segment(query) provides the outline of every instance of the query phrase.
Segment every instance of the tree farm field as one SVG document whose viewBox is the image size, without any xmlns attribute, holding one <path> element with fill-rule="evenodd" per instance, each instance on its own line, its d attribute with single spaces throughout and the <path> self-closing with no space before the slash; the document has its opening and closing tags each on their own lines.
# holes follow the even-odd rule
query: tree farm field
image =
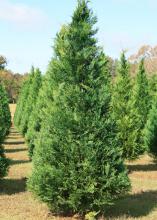
<svg viewBox="0 0 157 220">
<path fill-rule="evenodd" d="M 35 199 L 30 192 L 27 191 L 26 185 L 26 181 L 27 177 L 31 174 L 31 170 L 32 166 L 28 158 L 26 143 L 22 143 L 24 140 L 22 136 L 17 133 L 13 126 L 9 135 L 6 140 L 9 142 L 16 142 L 10 145 L 5 144 L 5 150 L 7 157 L 11 159 L 11 165 L 8 176 L 0 181 L 0 188 L 2 189 L 0 195 L 0 219 L 5 220 L 19 220 L 26 219 L 30 220 L 63 219 L 67 220 L 72 219 L 78 219 L 80 218 L 70 217 L 53 216 L 45 204 Z M 132 190 L 129 195 L 124 198 L 117 201 L 113 207 L 110 207 L 106 214 L 105 213 L 104 219 L 109 220 L 126 220 L 124 219 L 133 220 L 137 219 L 144 220 L 155 220 L 157 215 L 157 165 L 153 161 L 148 155 L 145 155 L 141 157 L 141 159 L 137 160 L 132 163 L 127 162 L 127 165 L 130 172 L 129 176 L 131 180 Z M 16 105 L 12 104 L 11 103 L 10 108 L 12 115 L 13 115 L 15 111 Z M 18 144 L 19 141 L 23 144 Z"/>
<path fill-rule="evenodd" d="M 137 1 L 104 1 L 88 0 L 35 1 L 21 1 L 1 0 L 0 5 L 0 21 L 2 41 L 0 48 L 0 220 L 125 220 L 157 220 L 157 45 L 156 40 L 157 36 L 155 19 L 151 15 L 156 16 L 156 12 L 157 4 L 150 5 L 151 1 L 143 0 L 142 5 Z"/>
</svg>

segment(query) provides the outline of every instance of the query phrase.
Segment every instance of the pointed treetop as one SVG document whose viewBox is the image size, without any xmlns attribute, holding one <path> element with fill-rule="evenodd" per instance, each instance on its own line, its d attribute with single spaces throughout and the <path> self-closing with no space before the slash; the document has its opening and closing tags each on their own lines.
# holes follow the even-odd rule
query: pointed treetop
<svg viewBox="0 0 157 220">
<path fill-rule="evenodd" d="M 97 20 L 96 16 L 93 16 L 93 10 L 88 7 L 88 3 L 91 1 L 85 0 L 78 0 L 78 4 L 76 9 L 72 17 L 73 22 L 71 23 L 73 24 L 78 23 L 87 22 L 94 25 L 97 21 Z"/>
<path fill-rule="evenodd" d="M 120 61 L 118 67 L 118 71 L 121 76 L 124 77 L 127 75 L 128 75 L 128 73 L 129 65 L 125 55 L 125 51 L 124 50 L 121 54 Z"/>
</svg>

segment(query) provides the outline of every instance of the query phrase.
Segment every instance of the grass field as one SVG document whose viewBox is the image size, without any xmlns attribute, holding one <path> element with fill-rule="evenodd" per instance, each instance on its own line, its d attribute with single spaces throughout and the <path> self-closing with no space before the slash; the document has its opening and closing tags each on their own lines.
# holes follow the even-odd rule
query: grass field
<svg viewBox="0 0 157 220">
<path fill-rule="evenodd" d="M 7 139 L 5 143 L 5 149 L 7 157 L 11 159 L 11 166 L 7 177 L 0 181 L 0 220 L 39 220 L 64 219 L 68 220 L 73 218 L 54 217 L 49 211 L 46 205 L 40 202 L 33 198 L 31 194 L 26 190 L 26 181 L 27 177 L 31 174 L 31 164 L 28 158 L 27 153 L 27 147 L 21 135 L 12 126 L 10 134 Z M 157 166 L 149 156 L 145 155 L 141 159 L 136 161 L 133 163 L 128 163 L 128 167 L 130 171 L 129 175 L 132 183 L 132 192 L 126 197 L 117 202 L 114 206 L 109 209 L 105 215 L 105 220 L 125 220 L 123 219 L 133 220 L 137 219 L 144 220 L 157 220 Z M 14 105 L 9 105 L 13 116 L 16 106 Z"/>
</svg>

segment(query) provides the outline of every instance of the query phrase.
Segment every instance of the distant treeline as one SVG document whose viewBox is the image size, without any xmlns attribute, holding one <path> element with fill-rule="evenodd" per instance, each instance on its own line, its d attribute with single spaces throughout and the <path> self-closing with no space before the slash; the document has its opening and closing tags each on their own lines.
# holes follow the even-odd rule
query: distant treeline
<svg viewBox="0 0 157 220">
<path fill-rule="evenodd" d="M 15 103 L 17 100 L 19 93 L 19 92 L 24 81 L 27 77 L 27 74 L 22 75 L 22 74 L 17 73 L 13 73 L 12 71 L 6 69 L 7 61 L 5 57 L 4 56 L 0 56 L 0 81 L 1 83 L 5 88 L 6 89 L 10 104 L 11 103 Z"/>
</svg>

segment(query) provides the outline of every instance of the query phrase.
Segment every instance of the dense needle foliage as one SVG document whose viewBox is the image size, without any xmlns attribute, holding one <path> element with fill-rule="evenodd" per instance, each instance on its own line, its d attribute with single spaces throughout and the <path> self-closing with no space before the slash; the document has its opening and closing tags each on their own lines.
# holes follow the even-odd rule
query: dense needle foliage
<svg viewBox="0 0 157 220">
<path fill-rule="evenodd" d="M 11 116 L 9 108 L 9 105 L 6 92 L 4 88 L 3 88 L 1 84 L 0 85 L 0 178 L 6 175 L 8 168 L 9 164 L 7 159 L 6 158 L 4 154 L 4 150 L 2 146 L 2 144 L 5 138 L 9 131 L 9 129 L 11 125 Z"/>
<path fill-rule="evenodd" d="M 117 134 L 118 144 L 121 148 L 122 151 L 122 155 L 124 159 L 133 159 L 135 156 L 135 142 L 137 130 L 136 127 L 137 118 L 133 108 L 133 103 L 131 100 L 132 89 L 132 85 L 131 78 L 129 70 L 129 65 L 124 53 L 122 53 L 120 61 L 117 70 L 117 76 L 115 80 L 113 91 L 112 99 L 113 117 L 116 122 Z"/>
<path fill-rule="evenodd" d="M 21 132 L 21 133 L 25 135 L 28 129 L 29 119 L 30 121 L 31 116 L 33 113 L 33 111 L 35 108 L 38 95 L 41 85 L 42 80 L 41 73 L 39 69 L 34 69 L 32 66 L 32 69 L 27 81 L 25 81 L 22 89 L 21 94 L 18 101 L 14 119 L 15 125 Z"/>
<path fill-rule="evenodd" d="M 43 92 L 48 96 L 45 98 L 46 104 L 42 111 L 40 128 L 35 143 L 35 152 L 33 158 L 33 173 L 29 181 L 29 188 L 44 201 L 55 211 L 61 213 L 69 213 L 73 212 L 84 213 L 90 211 L 104 211 L 104 207 L 109 204 L 115 199 L 121 196 L 127 192 L 130 186 L 123 162 L 121 158 L 121 152 L 119 148 L 115 136 L 114 125 L 110 108 L 111 95 L 110 88 L 110 76 L 109 72 L 108 61 L 101 49 L 97 45 L 97 41 L 95 35 L 97 31 L 94 27 L 96 20 L 86 1 L 80 0 L 72 18 L 72 22 L 66 28 L 65 34 L 55 42 L 55 54 L 54 58 L 50 64 L 47 75 L 51 78 L 49 86 L 45 87 Z"/>
<path fill-rule="evenodd" d="M 143 154 L 146 150 L 146 146 L 144 140 L 144 131 L 146 126 L 147 118 L 148 120 L 148 115 L 151 105 L 151 98 L 149 88 L 149 83 L 147 78 L 145 69 L 144 64 L 144 59 L 142 59 L 139 65 L 138 71 L 136 76 L 133 94 L 133 98 L 132 96 L 134 106 L 133 110 L 137 112 L 136 113 L 138 120 L 136 124 L 137 131 L 136 135 L 136 139 L 135 144 L 136 148 L 135 151 L 137 156 Z"/>
</svg>

